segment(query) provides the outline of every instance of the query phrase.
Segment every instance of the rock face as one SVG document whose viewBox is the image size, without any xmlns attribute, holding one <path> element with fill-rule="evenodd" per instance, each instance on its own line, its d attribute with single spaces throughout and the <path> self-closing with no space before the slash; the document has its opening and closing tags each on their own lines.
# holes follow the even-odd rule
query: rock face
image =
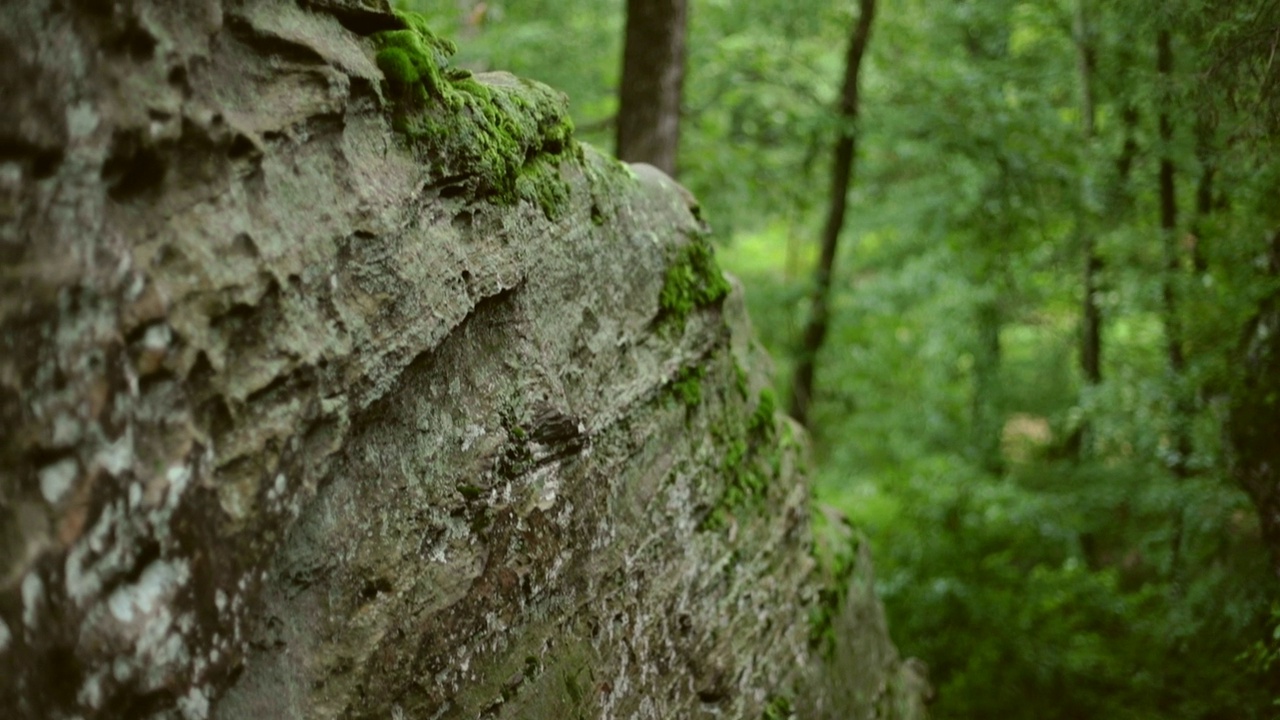
<svg viewBox="0 0 1280 720">
<path fill-rule="evenodd" d="M 449 66 L 450 44 L 377 0 L 120 0 L 27 0 L 0 9 L 0 269 L 0 712 L 7 718 L 448 718 L 922 717 L 923 679 L 893 651 L 862 560 L 833 575 L 814 561 L 800 433 L 774 412 L 762 355 L 754 348 L 740 292 L 718 272 L 693 199 L 657 170 L 620 164 L 574 142 L 562 95 L 503 74 L 474 76 Z"/>
</svg>

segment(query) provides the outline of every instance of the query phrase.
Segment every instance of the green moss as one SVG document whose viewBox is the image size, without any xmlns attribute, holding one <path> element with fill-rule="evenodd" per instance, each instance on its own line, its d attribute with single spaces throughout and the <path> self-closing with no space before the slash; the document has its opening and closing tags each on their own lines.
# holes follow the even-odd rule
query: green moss
<svg viewBox="0 0 1280 720">
<path fill-rule="evenodd" d="M 404 91 L 419 83 L 420 77 L 409 54 L 400 47 L 388 47 L 379 52 L 376 57 L 376 63 L 387 79 L 393 90 Z"/>
<path fill-rule="evenodd" d="M 846 602 L 851 579 L 856 568 L 861 536 L 855 534 L 843 539 L 835 533 L 828 532 L 825 536 L 818 539 L 811 547 L 811 553 L 822 576 L 822 584 L 815 605 L 809 609 L 809 646 L 824 657 L 829 658 L 834 650 L 836 640 L 834 628 L 835 620 Z"/>
<path fill-rule="evenodd" d="M 456 80 L 452 82 L 454 88 L 461 92 L 471 95 L 482 102 L 492 102 L 492 94 L 488 87 L 471 78 L 469 72 L 467 77 Z"/>
<path fill-rule="evenodd" d="M 379 68 L 387 78 L 397 102 L 409 105 L 420 110 L 433 98 L 447 102 L 451 99 L 450 90 L 442 74 L 448 66 L 448 58 L 457 50 L 451 43 L 435 36 L 423 25 L 421 29 L 409 29 L 384 32 L 377 35 L 376 40 L 380 48 L 376 60 Z M 410 15 L 402 13 L 402 19 Z"/>
<path fill-rule="evenodd" d="M 762 713 L 762 720 L 787 720 L 793 717 L 795 712 L 790 698 L 784 695 L 773 695 L 767 702 Z"/>
<path fill-rule="evenodd" d="M 387 81 L 387 97 L 391 104 L 393 128 L 425 153 L 434 175 L 453 178 L 452 184 L 469 190 L 471 195 L 507 205 L 524 201 L 539 207 L 549 219 L 560 216 L 568 202 L 569 190 L 555 166 L 565 159 L 581 159 L 581 149 L 575 144 L 565 96 L 543 85 L 527 81 L 481 83 L 467 70 L 449 66 L 457 47 L 432 33 L 422 15 L 403 12 L 397 13 L 405 28 L 375 34 L 376 60 Z"/>
<path fill-rule="evenodd" d="M 660 321 L 682 333 L 688 317 L 696 308 L 709 305 L 722 299 L 729 293 L 730 288 L 715 260 L 711 245 L 705 236 L 698 235 L 687 245 L 681 248 L 668 266 L 659 299 Z"/>
<path fill-rule="evenodd" d="M 580 705 L 583 701 L 585 694 L 584 690 L 576 675 L 566 673 L 563 677 L 566 694 L 574 705 Z"/>
<path fill-rule="evenodd" d="M 774 418 L 776 411 L 776 400 L 772 388 L 765 387 L 760 391 L 756 408 L 753 412 L 749 422 L 749 431 L 753 434 L 771 438 L 775 427 Z"/>
<path fill-rule="evenodd" d="M 720 474 L 725 480 L 724 490 L 712 509 L 699 525 L 702 530 L 716 531 L 728 526 L 729 520 L 744 509 L 761 506 L 767 496 L 772 480 L 781 474 L 783 453 L 790 450 L 794 443 L 789 436 L 778 438 L 775 429 L 776 402 L 771 388 L 761 389 L 754 411 L 733 416 L 711 430 L 713 436 L 724 452 L 718 468 Z"/>
<path fill-rule="evenodd" d="M 748 397 L 749 389 L 749 377 L 747 372 L 735 359 L 734 363 L 735 379 L 735 387 L 740 397 L 745 400 Z"/>
<path fill-rule="evenodd" d="M 457 487 L 458 492 L 468 501 L 472 501 L 478 499 L 486 492 L 481 488 L 477 486 L 469 484 L 464 484 Z"/>
<path fill-rule="evenodd" d="M 701 382 L 705 376 L 705 370 L 700 367 L 684 368 L 672 383 L 670 389 L 676 399 L 684 405 L 687 410 L 692 410 L 700 404 L 702 399 Z"/>
<path fill-rule="evenodd" d="M 538 205 L 548 219 L 556 220 L 561 216 L 569 198 L 569 187 L 560 175 L 558 167 L 536 157 L 521 168 L 517 180 L 516 191 L 520 199 Z"/>
</svg>

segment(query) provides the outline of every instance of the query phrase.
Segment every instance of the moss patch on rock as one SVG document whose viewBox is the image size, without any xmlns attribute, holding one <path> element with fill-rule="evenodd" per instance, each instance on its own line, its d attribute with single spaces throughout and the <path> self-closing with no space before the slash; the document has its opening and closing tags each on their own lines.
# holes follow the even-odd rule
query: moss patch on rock
<svg viewBox="0 0 1280 720">
<path fill-rule="evenodd" d="M 688 317 L 696 308 L 710 305 L 723 299 L 730 292 L 730 287 L 715 259 L 712 247 L 705 235 L 698 234 L 691 242 L 680 249 L 669 265 L 664 278 L 664 284 L 659 297 L 659 322 L 673 328 L 678 332 L 683 330 Z"/>
<path fill-rule="evenodd" d="M 780 439 L 777 432 L 776 405 L 772 389 L 764 388 L 760 393 L 754 410 L 743 420 L 712 429 L 712 434 L 725 451 L 719 470 L 726 479 L 725 489 L 709 514 L 701 522 L 699 528 L 705 531 L 716 531 L 725 528 L 736 513 L 759 506 L 767 495 L 771 480 L 780 474 L 781 455 L 793 447 L 796 440 L 791 437 L 789 426 L 783 426 L 786 431 Z"/>
<path fill-rule="evenodd" d="M 549 219 L 558 219 L 568 198 L 568 187 L 558 171 L 561 160 L 581 158 L 581 150 L 574 140 L 566 96 L 544 85 L 503 74 L 479 76 L 449 63 L 457 47 L 450 41 L 434 34 L 421 14 L 399 12 L 404 28 L 374 34 L 377 64 L 386 79 L 386 96 L 391 104 L 393 128 L 411 142 L 422 148 L 441 184 L 455 192 L 510 205 L 523 200 L 540 207 Z"/>
<path fill-rule="evenodd" d="M 845 537 L 823 525 L 817 531 L 812 551 L 822 582 L 816 603 L 810 608 L 809 627 L 809 646 L 823 658 L 829 660 L 839 639 L 836 634 L 836 618 L 847 602 L 850 579 L 855 571 L 861 540 L 855 533 Z"/>
<path fill-rule="evenodd" d="M 682 370 L 672 382 L 670 388 L 674 397 L 685 406 L 688 411 L 697 407 L 702 400 L 701 382 L 705 376 L 705 370 L 700 367 L 690 367 Z"/>
</svg>

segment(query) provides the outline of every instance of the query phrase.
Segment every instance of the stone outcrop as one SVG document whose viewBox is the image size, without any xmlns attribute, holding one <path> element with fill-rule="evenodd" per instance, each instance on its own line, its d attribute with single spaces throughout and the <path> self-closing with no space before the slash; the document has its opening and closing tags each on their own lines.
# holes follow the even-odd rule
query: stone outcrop
<svg viewBox="0 0 1280 720">
<path fill-rule="evenodd" d="M 449 65 L 450 44 L 379 0 L 29 0 L 0 8 L 0 316 L 0 707 L 5 718 L 448 718 L 921 717 L 922 677 L 892 651 L 863 559 L 825 572 L 814 559 L 801 432 L 775 412 L 763 355 L 754 346 L 740 291 L 719 272 L 693 199 L 656 169 L 624 165 L 575 142 L 562 95 L 506 74 L 472 75 Z"/>
</svg>

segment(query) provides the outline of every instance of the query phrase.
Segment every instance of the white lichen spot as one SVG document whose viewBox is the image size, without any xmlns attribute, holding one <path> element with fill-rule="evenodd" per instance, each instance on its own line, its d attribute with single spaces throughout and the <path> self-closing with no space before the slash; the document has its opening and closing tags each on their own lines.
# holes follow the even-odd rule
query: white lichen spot
<svg viewBox="0 0 1280 720">
<path fill-rule="evenodd" d="M 287 488 L 287 481 L 286 476 L 282 473 L 278 473 L 275 478 L 272 488 L 268 492 L 268 500 L 272 502 L 277 502 L 282 498 Z"/>
<path fill-rule="evenodd" d="M 245 520 L 248 516 L 252 507 L 252 501 L 254 488 L 250 483 L 238 482 L 219 485 L 219 503 L 221 508 L 233 522 L 238 522 Z"/>
<path fill-rule="evenodd" d="M 71 413 L 55 415 L 53 426 L 53 434 L 52 441 L 55 447 L 69 447 L 80 441 L 83 435 L 83 430 L 80 420 Z"/>
<path fill-rule="evenodd" d="M 113 476 L 119 477 L 127 470 L 131 468 L 134 462 L 132 428 L 129 428 L 114 442 L 106 446 L 95 455 L 95 462 Z"/>
<path fill-rule="evenodd" d="M 71 488 L 78 473 L 78 466 L 76 460 L 72 458 L 67 458 L 42 468 L 38 473 L 39 485 L 43 496 L 48 503 L 53 504 L 60 502 L 67 492 Z"/>
<path fill-rule="evenodd" d="M 174 508 L 185 491 L 190 482 L 192 474 L 190 468 L 184 465 L 176 465 L 170 467 L 166 473 L 166 479 L 169 485 L 168 492 L 166 499 L 166 505 L 170 508 Z"/>
<path fill-rule="evenodd" d="M 560 486 L 559 463 L 553 463 L 535 470 L 530 479 L 530 484 L 535 488 L 533 500 L 534 507 L 544 512 L 551 509 L 555 504 Z"/>
<path fill-rule="evenodd" d="M 559 575 L 565 564 L 565 559 L 568 554 L 567 552 L 560 552 L 555 558 L 551 567 L 548 572 L 548 578 L 554 581 Z"/>
<path fill-rule="evenodd" d="M 178 702 L 179 709 L 183 716 L 184 720 L 204 720 L 208 717 L 209 709 L 209 701 L 202 688 L 193 687 Z"/>
<path fill-rule="evenodd" d="M 160 614 L 155 621 L 148 624 L 138 642 L 138 653 L 143 660 L 144 680 L 142 687 L 149 691 L 156 690 L 168 685 L 179 671 L 189 666 L 189 652 L 181 636 L 170 631 L 169 615 L 166 610 Z"/>
<path fill-rule="evenodd" d="M 146 287 L 146 276 L 140 273 L 135 273 L 131 278 L 127 288 L 125 297 L 128 302 L 136 302 L 141 296 Z"/>
<path fill-rule="evenodd" d="M 8 189 L 15 188 L 22 182 L 23 170 L 23 165 L 15 162 L 0 162 L 0 188 Z"/>
<path fill-rule="evenodd" d="M 129 389 L 129 398 L 135 398 L 139 397 L 140 393 L 139 377 L 135 368 L 131 365 L 126 365 L 123 369 L 125 374 L 126 384 Z"/>
<path fill-rule="evenodd" d="M 144 495 L 142 484 L 138 482 L 134 482 L 129 485 L 128 492 L 128 505 L 131 510 L 135 510 L 139 508 Z"/>
<path fill-rule="evenodd" d="M 29 628 L 34 629 L 38 615 L 37 614 L 44 597 L 44 585 L 40 577 L 34 572 L 30 572 L 24 577 L 21 587 L 21 593 L 23 601 L 23 622 Z"/>
<path fill-rule="evenodd" d="M 136 616 L 147 616 L 156 614 L 162 601 L 169 599 L 189 577 L 189 567 L 186 560 L 172 561 L 157 560 L 149 565 L 143 572 L 136 583 L 117 588 L 108 599 L 108 606 L 116 619 L 123 623 L 132 623 Z"/>
<path fill-rule="evenodd" d="M 159 323 L 149 327 L 144 335 L 142 343 L 143 347 L 149 350 L 158 351 L 162 351 L 167 349 L 171 343 L 172 339 L 172 332 L 167 324 Z"/>
<path fill-rule="evenodd" d="M 68 554 L 64 568 L 66 595 L 81 605 L 101 590 L 103 582 L 102 573 L 91 564 L 89 559 L 91 554 L 104 552 L 109 538 L 116 527 L 122 512 L 115 502 L 106 506 L 86 539 L 76 544 Z M 104 564 L 110 565 L 110 561 L 104 560 Z"/>
<path fill-rule="evenodd" d="M 96 710 L 101 707 L 103 700 L 103 696 L 102 681 L 107 671 L 105 669 L 101 671 L 93 674 L 86 680 L 77 693 L 77 700 L 80 704 Z"/>
<path fill-rule="evenodd" d="M 66 124 L 69 136 L 74 140 L 81 140 L 87 138 L 99 127 L 100 119 L 94 104 L 88 101 L 83 101 L 70 106 L 66 111 Z"/>
<path fill-rule="evenodd" d="M 217 589 L 215 592 L 215 606 L 218 612 L 222 613 L 225 609 L 227 605 L 227 594 L 221 589 Z"/>
<path fill-rule="evenodd" d="M 462 451 L 468 451 L 474 445 L 475 441 L 483 437 L 486 433 L 483 427 L 473 424 L 469 424 L 466 428 L 461 447 Z"/>
<path fill-rule="evenodd" d="M 12 634 L 8 626 L 1 617 L 0 619 L 0 653 L 6 652 L 8 649 L 12 640 Z"/>
</svg>

